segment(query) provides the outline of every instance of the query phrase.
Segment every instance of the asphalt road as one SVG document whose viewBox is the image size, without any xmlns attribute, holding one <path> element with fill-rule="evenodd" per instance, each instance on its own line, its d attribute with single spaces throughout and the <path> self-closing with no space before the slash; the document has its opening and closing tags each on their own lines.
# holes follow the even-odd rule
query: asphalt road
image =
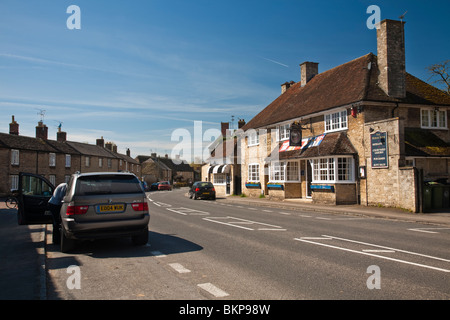
<svg viewBox="0 0 450 320">
<path fill-rule="evenodd" d="M 47 236 L 47 299 L 85 299 L 232 300 L 256 300 L 343 299 L 350 300 L 421 299 L 450 299 L 450 229 L 426 226 L 422 224 L 354 216 L 240 205 L 221 199 L 214 201 L 192 200 L 185 196 L 186 189 L 148 193 L 151 216 L 149 243 L 144 247 L 133 247 L 129 239 L 115 239 L 81 243 L 72 254 L 62 254 L 51 242 L 50 231 Z M 79 269 L 67 269 L 74 265 Z M 75 282 L 79 284 L 79 289 L 74 287 Z"/>
</svg>

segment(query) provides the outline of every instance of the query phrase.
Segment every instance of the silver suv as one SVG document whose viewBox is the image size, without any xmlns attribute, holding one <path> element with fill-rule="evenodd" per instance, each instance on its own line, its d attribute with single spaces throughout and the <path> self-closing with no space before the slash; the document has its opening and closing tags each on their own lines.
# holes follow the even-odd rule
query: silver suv
<svg viewBox="0 0 450 320">
<path fill-rule="evenodd" d="M 139 180 L 133 173 L 85 173 L 72 175 L 67 187 L 67 191 L 60 211 L 61 219 L 61 251 L 66 252 L 73 249 L 76 239 L 91 239 L 124 236 L 131 236 L 134 245 L 145 245 L 148 241 L 148 226 L 150 218 L 148 208 L 147 198 Z"/>
<path fill-rule="evenodd" d="M 87 239 L 106 238 L 120 236 L 131 236 L 134 244 L 139 245 L 145 245 L 148 241 L 148 235 L 149 213 L 147 199 L 139 180 L 133 173 L 93 173 L 75 174 L 71 176 L 60 212 L 60 221 L 55 221 L 48 210 L 48 203 L 55 189 L 52 183 L 43 176 L 30 173 L 20 172 L 19 176 L 18 203 L 18 221 L 19 225 L 38 224 L 47 224 L 54 223 L 53 234 L 54 243 L 60 242 L 61 252 L 67 252 L 73 249 L 77 239 Z"/>
</svg>

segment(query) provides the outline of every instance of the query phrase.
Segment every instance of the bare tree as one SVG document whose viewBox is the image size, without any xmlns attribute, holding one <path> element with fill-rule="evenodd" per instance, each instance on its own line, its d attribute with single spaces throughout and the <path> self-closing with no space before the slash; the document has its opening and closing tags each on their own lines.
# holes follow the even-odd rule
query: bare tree
<svg viewBox="0 0 450 320">
<path fill-rule="evenodd" d="M 444 86 L 444 87 L 443 91 L 447 93 L 448 94 L 450 94 L 450 60 L 447 60 L 440 63 L 429 66 L 427 69 L 431 75 L 429 79 L 429 80 L 434 79 L 433 83 L 438 83 Z"/>
</svg>

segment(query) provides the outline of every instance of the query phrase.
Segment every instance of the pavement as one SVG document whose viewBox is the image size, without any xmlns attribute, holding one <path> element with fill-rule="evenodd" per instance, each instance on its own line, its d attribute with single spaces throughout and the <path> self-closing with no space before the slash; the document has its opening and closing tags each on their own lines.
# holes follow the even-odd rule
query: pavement
<svg viewBox="0 0 450 320">
<path fill-rule="evenodd" d="M 0 300 L 40 300 L 45 299 L 46 295 L 45 254 L 45 247 L 44 243 L 45 229 L 45 225 L 19 226 L 17 222 L 17 210 L 6 208 L 4 200 L 0 202 Z"/>
<path fill-rule="evenodd" d="M 380 207 L 357 205 L 323 205 L 313 204 L 310 200 L 296 199 L 275 200 L 264 198 L 254 198 L 235 196 L 229 196 L 225 198 L 218 198 L 218 201 L 226 201 L 232 203 L 237 203 L 256 206 L 260 206 L 276 208 L 297 210 L 305 212 L 323 212 L 331 214 L 340 214 L 361 216 L 377 218 L 389 219 L 427 224 L 431 225 L 450 226 L 450 210 L 438 209 L 429 213 L 412 213 L 403 209 Z"/>
</svg>

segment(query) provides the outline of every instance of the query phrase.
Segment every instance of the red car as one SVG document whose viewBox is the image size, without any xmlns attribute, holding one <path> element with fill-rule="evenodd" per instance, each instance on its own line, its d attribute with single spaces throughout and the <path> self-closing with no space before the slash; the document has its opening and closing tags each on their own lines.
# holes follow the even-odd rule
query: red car
<svg viewBox="0 0 450 320">
<path fill-rule="evenodd" d="M 168 191 L 172 190 L 172 186 L 171 186 L 169 181 L 161 181 L 163 182 L 159 182 L 158 186 L 158 190 L 170 190 Z"/>
</svg>

